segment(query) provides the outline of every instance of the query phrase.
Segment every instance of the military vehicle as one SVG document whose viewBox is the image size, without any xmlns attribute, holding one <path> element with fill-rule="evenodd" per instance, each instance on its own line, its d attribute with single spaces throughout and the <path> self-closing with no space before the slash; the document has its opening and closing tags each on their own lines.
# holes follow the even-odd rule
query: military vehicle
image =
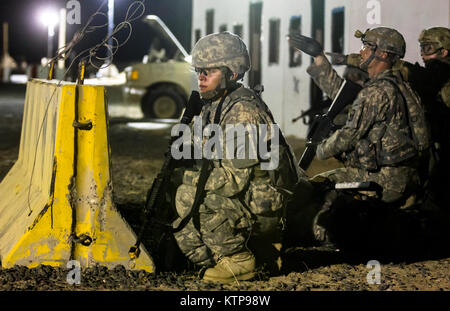
<svg viewBox="0 0 450 311">
<path fill-rule="evenodd" d="M 152 28 L 148 31 L 153 34 L 152 43 L 148 54 L 144 56 L 142 62 L 131 65 L 124 70 L 126 75 L 126 82 L 123 88 L 124 101 L 128 106 L 133 105 L 139 105 L 145 118 L 170 119 L 175 119 L 180 117 L 181 113 L 187 102 L 188 97 L 192 90 L 196 89 L 196 77 L 191 65 L 191 57 L 172 33 L 160 18 L 154 15 L 144 17 L 144 21 Z"/>
</svg>

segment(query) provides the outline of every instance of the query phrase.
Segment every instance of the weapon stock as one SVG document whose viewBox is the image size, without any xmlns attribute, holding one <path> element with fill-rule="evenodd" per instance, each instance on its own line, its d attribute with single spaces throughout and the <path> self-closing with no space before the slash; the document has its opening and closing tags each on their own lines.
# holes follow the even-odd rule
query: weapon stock
<svg viewBox="0 0 450 311">
<path fill-rule="evenodd" d="M 152 217 L 151 213 L 155 211 L 160 203 L 164 200 L 165 192 L 165 186 L 168 182 L 175 167 L 176 160 L 171 156 L 171 148 L 174 138 L 172 137 L 169 144 L 169 147 L 165 154 L 165 159 L 163 165 L 160 170 L 147 193 L 145 205 L 143 211 L 143 221 L 135 244 L 129 250 L 129 257 L 133 259 L 137 258 L 140 253 L 139 247 L 141 243 L 142 237 L 149 218 Z M 181 124 L 189 124 L 195 116 L 199 114 L 201 109 L 201 100 L 198 92 L 193 91 L 187 104 L 186 108 L 180 121 Z"/>
</svg>

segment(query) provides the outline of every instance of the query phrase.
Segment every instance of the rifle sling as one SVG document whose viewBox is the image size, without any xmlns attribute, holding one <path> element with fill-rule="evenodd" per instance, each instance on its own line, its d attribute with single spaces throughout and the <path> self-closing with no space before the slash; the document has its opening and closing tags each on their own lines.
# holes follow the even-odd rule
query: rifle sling
<svg viewBox="0 0 450 311">
<path fill-rule="evenodd" d="M 201 203 L 204 197 L 205 188 L 207 180 L 210 174 L 212 165 L 211 161 L 205 158 L 202 158 L 201 163 L 201 169 L 193 204 L 188 213 L 184 218 L 179 218 L 174 221 L 172 226 L 173 226 L 172 232 L 174 233 L 178 232 L 184 228 L 189 221 L 193 216 L 198 216 L 198 210 Z M 227 96 L 224 94 L 221 99 L 215 112 L 214 119 L 214 124 L 219 124 L 223 104 Z M 199 225 L 199 218 L 194 219 L 194 226 L 198 229 Z"/>
</svg>

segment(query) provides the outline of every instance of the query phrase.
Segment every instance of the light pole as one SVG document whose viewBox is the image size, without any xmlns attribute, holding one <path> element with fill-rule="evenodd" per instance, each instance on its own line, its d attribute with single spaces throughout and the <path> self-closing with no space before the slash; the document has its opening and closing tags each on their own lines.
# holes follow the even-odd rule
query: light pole
<svg viewBox="0 0 450 311">
<path fill-rule="evenodd" d="M 65 47 L 66 43 L 66 20 L 67 12 L 65 8 L 61 8 L 59 12 L 59 16 L 60 20 L 59 25 L 59 32 L 58 47 L 58 51 L 60 51 Z M 65 59 L 66 55 L 62 55 L 62 57 L 58 59 L 58 68 L 60 69 L 64 69 L 65 67 Z"/>
<path fill-rule="evenodd" d="M 40 22 L 48 29 L 47 52 L 47 57 L 48 59 L 52 58 L 53 52 L 53 39 L 55 35 L 55 27 L 58 23 L 59 18 L 58 13 L 56 10 L 49 8 L 44 10 L 40 13 L 39 18 Z"/>
<path fill-rule="evenodd" d="M 112 56 L 112 47 L 113 41 L 111 36 L 113 32 L 114 28 L 114 0 L 108 0 L 108 44 L 110 48 L 109 50 L 108 48 L 108 56 Z"/>
</svg>

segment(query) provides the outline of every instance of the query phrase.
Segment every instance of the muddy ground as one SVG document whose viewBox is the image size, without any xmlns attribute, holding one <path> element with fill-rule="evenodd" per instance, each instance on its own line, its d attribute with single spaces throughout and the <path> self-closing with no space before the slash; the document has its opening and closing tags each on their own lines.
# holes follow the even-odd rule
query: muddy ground
<svg viewBox="0 0 450 311">
<path fill-rule="evenodd" d="M 68 269 L 45 266 L 29 269 L 22 267 L 7 269 L 0 268 L 0 290 L 47 290 L 51 291 L 70 290 L 123 290 L 127 291 L 152 290 L 235 290 L 268 291 L 428 291 L 450 291 L 450 255 L 423 254 L 418 257 L 388 258 L 365 254 L 334 252 L 313 247 L 297 247 L 290 248 L 285 259 L 287 265 L 280 275 L 270 275 L 261 267 L 255 281 L 243 281 L 229 285 L 219 285 L 204 282 L 198 279 L 197 272 L 192 270 L 190 266 L 183 266 L 182 271 L 170 272 L 162 272 L 155 275 L 139 271 L 128 271 L 119 266 L 112 270 L 100 266 L 82 270 L 80 285 L 69 285 L 66 280 Z M 112 171 L 115 203 L 118 209 L 136 231 L 139 227 L 140 208 L 144 205 L 146 193 L 163 162 L 163 157 L 169 135 L 169 129 L 148 130 L 129 127 L 124 123 L 111 120 L 110 127 L 110 139 L 112 154 Z M 20 138 L 21 116 L 20 98 L 3 96 L 1 100 L 0 125 L 0 180 L 5 176 L 14 163 L 17 157 Z M 377 260 L 381 263 L 380 284 L 369 284 L 367 277 L 373 269 L 366 266 L 369 260 Z M 337 161 L 315 162 L 307 174 L 311 175 L 337 166 Z M 289 138 L 298 157 L 304 147 L 302 141 Z"/>
</svg>

